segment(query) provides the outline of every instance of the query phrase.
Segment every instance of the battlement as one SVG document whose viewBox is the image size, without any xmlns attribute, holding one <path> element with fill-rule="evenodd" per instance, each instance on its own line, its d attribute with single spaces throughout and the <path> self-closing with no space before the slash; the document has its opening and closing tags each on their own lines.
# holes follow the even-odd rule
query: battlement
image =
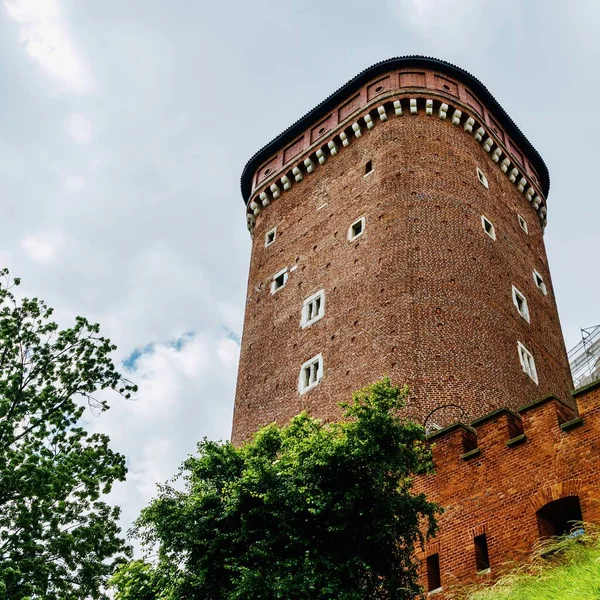
<svg viewBox="0 0 600 600">
<path fill-rule="evenodd" d="M 493 577 L 505 563 L 526 558 L 540 537 L 553 534 L 570 520 L 597 522 L 600 518 L 600 462 L 597 457 L 600 446 L 600 381 L 572 392 L 576 405 L 576 410 L 551 394 L 516 410 L 498 409 L 467 424 L 457 422 L 427 437 L 433 445 L 434 474 L 416 477 L 415 488 L 446 509 L 439 520 L 440 530 L 434 542 L 425 549 L 422 558 L 436 554 L 443 588 L 484 577 Z M 483 539 L 490 574 L 480 572 Z M 423 582 L 427 582 L 427 564 L 433 565 L 424 560 Z"/>
</svg>

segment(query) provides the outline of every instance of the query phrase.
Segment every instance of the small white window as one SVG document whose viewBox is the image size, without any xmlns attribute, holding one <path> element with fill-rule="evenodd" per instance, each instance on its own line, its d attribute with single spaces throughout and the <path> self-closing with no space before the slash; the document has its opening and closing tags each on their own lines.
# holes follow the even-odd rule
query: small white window
<svg viewBox="0 0 600 600">
<path fill-rule="evenodd" d="M 530 322 L 530 318 L 527 301 L 524 295 L 513 285 L 512 290 L 513 303 L 514 303 L 520 315 L 528 322 Z"/>
<path fill-rule="evenodd" d="M 324 290 L 320 290 L 306 299 L 304 301 L 302 309 L 301 326 L 303 328 L 307 327 L 323 317 L 325 313 L 325 294 Z"/>
<path fill-rule="evenodd" d="M 485 175 L 482 170 L 478 167 L 477 168 L 477 176 L 481 184 L 487 189 L 489 189 L 489 186 L 488 181 Z"/>
<path fill-rule="evenodd" d="M 323 359 L 321 354 L 319 354 L 303 364 L 300 371 L 298 387 L 299 393 L 302 394 L 307 392 L 316 386 L 322 378 L 323 374 Z"/>
<path fill-rule="evenodd" d="M 518 221 L 521 228 L 525 233 L 528 233 L 528 227 L 527 223 L 523 217 L 519 214 L 518 215 Z"/>
<path fill-rule="evenodd" d="M 271 294 L 273 294 L 278 290 L 283 287 L 286 283 L 288 278 L 288 271 L 287 267 L 273 275 L 271 285 Z"/>
<path fill-rule="evenodd" d="M 265 234 L 265 247 L 267 247 L 274 243 L 274 242 L 276 238 L 276 227 L 275 227 L 269 231 Z"/>
<path fill-rule="evenodd" d="M 541 290 L 544 295 L 547 295 L 547 289 L 542 277 L 535 269 L 533 272 L 533 277 L 536 287 L 537 287 Z"/>
<path fill-rule="evenodd" d="M 348 234 L 348 240 L 353 241 L 364 233 L 365 229 L 365 217 L 361 217 L 361 218 L 357 220 L 349 227 Z"/>
<path fill-rule="evenodd" d="M 534 359 L 532 355 L 522 343 L 518 341 L 518 352 L 521 365 L 524 372 L 538 385 L 538 378 Z"/>
<path fill-rule="evenodd" d="M 495 228 L 492 222 L 484 216 L 482 214 L 481 219 L 482 226 L 486 234 L 494 240 L 496 240 Z"/>
</svg>

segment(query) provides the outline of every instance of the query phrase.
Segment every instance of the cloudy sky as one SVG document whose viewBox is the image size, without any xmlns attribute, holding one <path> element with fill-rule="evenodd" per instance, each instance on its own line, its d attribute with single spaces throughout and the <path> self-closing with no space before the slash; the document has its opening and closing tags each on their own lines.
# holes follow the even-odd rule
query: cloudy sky
<svg viewBox="0 0 600 600">
<path fill-rule="evenodd" d="M 240 171 L 251 154 L 362 69 L 382 59 L 407 54 L 427 54 L 459 64 L 484 82 L 545 158 L 552 177 L 546 243 L 567 346 L 579 340 L 579 327 L 599 324 L 598 229 L 600 203 L 593 175 L 598 172 L 600 130 L 599 103 L 600 5 L 592 0 L 370 0 L 214 2 L 186 0 L 0 0 L 0 262 L 23 279 L 23 292 L 45 298 L 65 324 L 79 313 L 101 323 L 104 331 L 119 345 L 117 358 L 141 388 L 136 402 L 115 401 L 111 410 L 89 424 L 110 434 L 114 447 L 128 456 L 130 479 L 115 490 L 114 500 L 123 506 L 126 526 L 155 493 L 155 483 L 168 479 L 202 436 L 220 440 L 229 437 L 250 247 L 239 186 Z"/>
</svg>

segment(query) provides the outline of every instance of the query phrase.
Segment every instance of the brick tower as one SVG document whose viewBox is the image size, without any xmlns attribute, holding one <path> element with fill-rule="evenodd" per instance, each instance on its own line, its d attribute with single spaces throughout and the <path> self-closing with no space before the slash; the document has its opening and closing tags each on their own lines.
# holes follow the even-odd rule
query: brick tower
<svg viewBox="0 0 600 600">
<path fill-rule="evenodd" d="M 396 384 L 409 384 L 408 415 L 434 429 L 458 419 L 468 421 L 500 407 L 514 408 L 551 393 L 570 403 L 571 379 L 543 241 L 549 178 L 543 159 L 483 84 L 464 70 L 442 61 L 423 57 L 402 57 L 381 62 L 363 71 L 254 155 L 244 169 L 241 182 L 253 242 L 233 426 L 232 441 L 240 443 L 259 427 L 273 421 L 283 423 L 303 409 L 326 420 L 340 417 L 339 402 L 350 397 L 351 392 L 388 373 Z"/>
</svg>

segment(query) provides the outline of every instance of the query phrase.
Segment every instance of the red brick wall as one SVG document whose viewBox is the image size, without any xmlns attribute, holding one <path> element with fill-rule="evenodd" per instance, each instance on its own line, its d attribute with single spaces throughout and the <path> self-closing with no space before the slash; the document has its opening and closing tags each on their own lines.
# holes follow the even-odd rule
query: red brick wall
<svg viewBox="0 0 600 600">
<path fill-rule="evenodd" d="M 500 170 L 478 142 L 461 128 L 421 112 L 416 116 L 393 117 L 369 131 L 363 126 L 363 135 L 261 211 L 255 224 L 232 438 L 238 444 L 260 426 L 275 420 L 282 424 L 303 409 L 327 419 L 340 417 L 337 404 L 353 391 L 388 373 L 396 383 L 407 383 L 411 386 L 410 415 L 420 420 L 434 408 L 448 403 L 461 405 L 467 421 L 501 406 L 516 407 L 551 392 L 566 400 L 572 384 L 552 288 L 540 222 L 533 207 Z M 314 390 L 300 397 L 297 388 L 300 365 L 320 352 L 324 358 L 324 378 Z M 302 300 L 323 287 L 326 293 L 326 316 L 308 329 L 299 328 Z M 523 373 L 517 356 L 517 339 L 534 354 L 539 376 L 538 386 Z M 512 283 L 528 298 L 531 325 L 518 314 L 510 296 Z M 284 267 L 294 268 L 284 289 L 270 295 L 271 276 Z M 347 242 L 347 227 L 360 216 L 366 216 L 366 232 L 354 243 Z M 494 223 L 498 240 L 492 241 L 480 227 L 482 213 Z M 549 289 L 546 297 L 534 286 L 532 270 L 540 271 Z M 434 419 L 442 425 L 457 418 L 457 411 L 448 410 Z M 276 242 L 265 249 L 263 235 L 276 225 Z M 478 165 L 489 179 L 489 191 L 476 179 Z M 519 228 L 517 212 L 527 219 L 529 235 Z M 366 161 L 372 160 L 374 172 L 364 178 Z"/>
<path fill-rule="evenodd" d="M 435 475 L 417 477 L 414 491 L 422 492 L 445 508 L 445 512 L 439 519 L 440 530 L 434 541 L 419 555 L 423 558 L 432 553 L 439 553 L 442 585 L 445 592 L 454 585 L 490 579 L 496 576 L 509 561 L 522 561 L 528 557 L 539 538 L 536 511 L 549 502 L 569 496 L 579 496 L 584 521 L 598 523 L 600 518 L 600 382 L 578 393 L 576 398 L 580 419 L 560 426 L 564 418 L 574 418 L 560 401 L 547 399 L 518 410 L 525 436 L 524 442 L 511 446 L 506 445 L 510 437 L 507 421 L 511 416 L 506 410 L 474 424 L 479 452 L 466 460 L 462 458 L 461 427 L 455 427 L 433 436 Z M 486 532 L 491 570 L 489 575 L 476 575 L 473 536 Z M 424 567 L 421 581 L 425 585 L 426 578 Z"/>
</svg>

